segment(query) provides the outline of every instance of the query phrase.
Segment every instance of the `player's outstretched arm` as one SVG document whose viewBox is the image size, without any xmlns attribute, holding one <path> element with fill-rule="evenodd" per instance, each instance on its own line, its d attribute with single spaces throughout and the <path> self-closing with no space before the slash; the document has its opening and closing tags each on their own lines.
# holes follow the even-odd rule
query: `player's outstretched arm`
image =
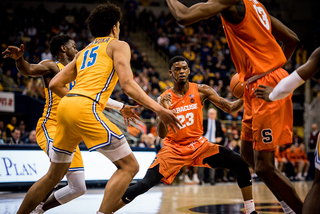
<svg viewBox="0 0 320 214">
<path fill-rule="evenodd" d="M 304 83 L 305 81 L 309 79 L 320 70 L 320 48 L 317 48 L 311 55 L 305 64 L 301 66 L 287 77 L 281 80 L 274 89 L 272 87 L 263 85 L 259 85 L 260 88 L 255 89 L 255 94 L 257 97 L 269 102 L 285 98 L 286 97 L 290 94 L 298 87 Z"/>
<path fill-rule="evenodd" d="M 146 94 L 138 84 L 134 81 L 132 71 L 130 65 L 130 60 L 131 54 L 129 45 L 125 42 L 117 40 L 112 40 L 108 46 L 107 50 L 107 54 L 113 59 L 114 63 L 115 70 L 118 74 L 120 86 L 124 93 L 151 110 L 157 113 L 159 117 L 165 124 L 170 126 L 174 130 L 179 129 L 179 125 L 182 125 L 179 121 L 171 111 L 166 109 L 161 106 Z"/>
<path fill-rule="evenodd" d="M 222 1 L 214 0 L 209 0 L 205 2 L 198 3 L 190 7 L 187 7 L 177 0 L 166 0 L 168 6 L 171 13 L 180 24 L 185 25 L 189 25 L 201 20 L 206 19 L 215 15 L 226 9 L 227 9 L 234 5 L 239 1 L 237 0 Z"/>
<path fill-rule="evenodd" d="M 109 98 L 106 104 L 106 107 L 104 108 L 110 108 L 114 109 L 119 110 L 122 115 L 124 118 L 124 122 L 126 126 L 130 126 L 130 118 L 136 125 L 136 119 L 140 119 L 138 115 L 136 113 L 135 115 L 134 109 L 138 108 L 140 106 L 136 105 L 137 106 L 126 105 L 123 103 L 117 101 L 110 98 Z"/>
<path fill-rule="evenodd" d="M 157 116 L 156 121 L 156 127 L 157 133 L 160 138 L 165 138 L 167 135 L 168 131 L 167 127 Z M 162 97 L 158 97 L 158 103 L 162 106 L 167 109 L 169 109 L 171 104 L 172 99 L 170 94 L 166 94 Z"/>
<path fill-rule="evenodd" d="M 290 29 L 286 26 L 280 21 L 274 17 L 270 15 L 269 14 L 270 18 L 272 27 L 272 33 L 275 38 L 276 39 L 282 42 L 282 49 L 285 55 L 287 60 L 289 60 L 294 52 L 300 41 L 297 35 Z"/>
<path fill-rule="evenodd" d="M 49 87 L 50 91 L 51 90 L 57 95 L 62 98 L 63 97 L 67 94 L 69 90 L 66 86 L 66 84 L 71 82 L 74 81 L 77 75 L 76 62 L 77 59 L 80 53 L 81 52 L 79 52 L 72 61 L 61 70 L 58 74 L 54 76 L 50 82 Z"/>
<path fill-rule="evenodd" d="M 201 102 L 203 102 L 207 99 L 213 103 L 216 106 L 222 110 L 230 114 L 234 114 L 240 110 L 242 108 L 243 104 L 243 100 L 240 99 L 236 101 L 232 102 L 229 101 L 225 99 L 218 95 L 214 89 L 207 85 L 201 84 L 198 86 L 199 95 L 200 93 Z"/>
<path fill-rule="evenodd" d="M 10 46 L 4 51 L 1 53 L 5 56 L 2 58 L 6 58 L 9 57 L 15 60 L 16 62 L 16 66 L 20 73 L 25 76 L 41 76 L 46 74 L 54 70 L 56 74 L 57 72 L 58 74 L 59 70 L 57 66 L 54 62 L 50 60 L 46 60 L 41 62 L 38 64 L 29 64 L 23 57 L 23 56 L 25 49 L 23 44 L 21 44 L 20 48 L 15 46 Z"/>
</svg>

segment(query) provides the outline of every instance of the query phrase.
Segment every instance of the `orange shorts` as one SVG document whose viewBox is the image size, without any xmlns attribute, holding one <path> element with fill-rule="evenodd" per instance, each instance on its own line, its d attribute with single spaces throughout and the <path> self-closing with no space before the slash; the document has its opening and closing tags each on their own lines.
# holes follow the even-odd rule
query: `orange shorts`
<svg viewBox="0 0 320 214">
<path fill-rule="evenodd" d="M 210 143 L 205 137 L 201 137 L 196 141 L 192 142 L 187 145 L 182 145 L 170 143 L 165 141 L 164 146 L 159 152 L 156 156 L 153 162 L 149 168 L 152 168 L 159 164 L 159 171 L 163 176 L 162 181 L 168 185 L 173 182 L 174 179 L 178 173 L 181 168 L 185 165 L 193 166 L 210 167 L 208 164 L 203 164 L 203 159 L 219 153 L 219 145 Z"/>
<path fill-rule="evenodd" d="M 259 151 L 275 151 L 277 146 L 277 145 L 290 144 L 292 141 L 293 113 L 292 103 L 291 99 L 292 95 L 289 96 L 283 99 L 272 102 L 267 102 L 254 96 L 254 90 L 260 85 L 267 85 L 273 87 L 275 87 L 281 79 L 289 75 L 283 68 L 279 68 L 254 82 L 247 85 L 244 94 L 244 113 L 243 117 L 241 139 L 245 141 L 249 141 L 253 142 L 253 149 Z"/>
</svg>

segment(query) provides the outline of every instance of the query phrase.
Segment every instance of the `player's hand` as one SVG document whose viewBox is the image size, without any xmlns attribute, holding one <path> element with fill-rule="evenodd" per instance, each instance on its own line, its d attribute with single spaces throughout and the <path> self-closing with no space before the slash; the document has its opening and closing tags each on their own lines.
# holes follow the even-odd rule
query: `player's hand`
<svg viewBox="0 0 320 214">
<path fill-rule="evenodd" d="M 136 119 L 140 119 L 140 118 L 136 113 L 135 115 L 134 109 L 135 109 L 139 107 L 138 105 L 134 106 L 128 105 L 124 105 L 123 109 L 120 110 L 120 112 L 124 118 L 124 122 L 126 126 L 131 126 L 130 123 L 130 118 L 136 125 Z"/>
<path fill-rule="evenodd" d="M 20 48 L 15 46 L 8 46 L 8 47 L 4 52 L 3 50 L 2 55 L 4 55 L 3 59 L 4 58 L 5 58 L 9 57 L 15 60 L 16 60 L 22 57 L 24 53 L 25 49 L 23 44 L 21 44 Z"/>
<path fill-rule="evenodd" d="M 273 88 L 269 86 L 262 85 L 258 85 L 259 88 L 256 88 L 254 92 L 254 93 L 256 97 L 264 100 L 268 102 L 273 102 L 269 99 L 269 95 L 273 90 Z"/>
<path fill-rule="evenodd" d="M 159 118 L 163 124 L 167 127 L 168 126 L 170 126 L 172 130 L 176 133 L 177 131 L 175 130 L 180 130 L 180 128 L 182 125 L 178 119 L 175 115 L 171 110 L 169 110 L 162 108 L 162 110 L 157 113 Z"/>
<path fill-rule="evenodd" d="M 171 105 L 172 99 L 171 94 L 165 94 L 164 96 L 160 98 L 160 105 L 167 109 L 169 109 Z"/>
</svg>

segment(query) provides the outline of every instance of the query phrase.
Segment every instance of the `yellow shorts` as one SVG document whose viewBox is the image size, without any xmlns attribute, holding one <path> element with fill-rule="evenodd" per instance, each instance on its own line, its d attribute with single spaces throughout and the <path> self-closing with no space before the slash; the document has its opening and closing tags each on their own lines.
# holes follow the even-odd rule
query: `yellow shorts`
<svg viewBox="0 0 320 214">
<path fill-rule="evenodd" d="M 53 120 L 49 120 L 42 117 L 38 121 L 36 129 L 36 136 L 38 145 L 40 146 L 43 151 L 45 151 L 48 156 L 50 152 L 52 152 L 53 145 L 53 141 L 56 131 L 57 122 Z M 82 158 L 80 150 L 78 146 L 77 147 L 75 153 L 68 171 L 84 171 L 84 167 Z"/>
<path fill-rule="evenodd" d="M 113 138 L 120 140 L 124 138 L 124 136 L 116 125 L 109 121 L 102 112 L 103 108 L 91 99 L 84 97 L 78 96 L 76 97 L 65 97 L 61 99 L 57 112 L 57 127 L 56 136 L 53 142 L 53 149 L 57 152 L 71 155 L 79 143 L 83 140 L 90 152 L 91 151 L 110 145 Z"/>
<path fill-rule="evenodd" d="M 272 102 L 267 102 L 254 96 L 254 90 L 260 85 L 267 85 L 273 87 L 275 87 L 281 79 L 285 78 L 288 74 L 284 69 L 280 68 L 250 84 L 246 87 L 244 95 L 244 113 L 243 117 L 241 139 L 247 141 L 253 142 L 253 149 L 260 151 L 275 151 L 277 146 L 277 145 L 288 144 L 292 143 L 293 110 L 291 98 L 291 95 L 283 99 Z"/>
</svg>

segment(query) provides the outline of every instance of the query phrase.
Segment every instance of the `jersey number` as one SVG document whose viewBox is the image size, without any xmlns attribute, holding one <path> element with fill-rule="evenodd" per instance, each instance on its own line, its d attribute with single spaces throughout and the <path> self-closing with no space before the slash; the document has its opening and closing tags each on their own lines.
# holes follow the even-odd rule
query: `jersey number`
<svg viewBox="0 0 320 214">
<path fill-rule="evenodd" d="M 268 31 L 270 28 L 270 26 L 269 21 L 267 15 L 265 11 L 262 7 L 254 5 L 253 6 L 257 13 L 261 22 Z"/>
<path fill-rule="evenodd" d="M 183 124 L 180 128 L 181 129 L 185 128 L 187 126 L 192 126 L 190 125 L 194 124 L 194 115 L 191 111 L 190 113 L 187 113 L 186 116 L 182 115 L 178 115 L 177 117 L 181 123 L 182 124 Z M 185 124 L 182 123 L 184 123 L 187 118 L 188 120 Z"/>
<path fill-rule="evenodd" d="M 82 65 L 80 69 L 81 70 L 87 67 L 89 67 L 95 64 L 97 57 L 98 54 L 94 52 L 100 47 L 98 46 L 95 47 L 90 49 L 89 49 L 85 51 L 83 57 L 83 61 Z M 88 56 L 90 59 L 87 63 Z M 88 53 L 90 52 L 90 54 Z M 89 54 L 89 57 L 88 55 Z"/>
<path fill-rule="evenodd" d="M 266 129 L 262 130 L 262 138 L 263 136 L 262 141 L 265 143 L 271 143 L 273 141 L 272 130 L 270 129 Z"/>
</svg>

